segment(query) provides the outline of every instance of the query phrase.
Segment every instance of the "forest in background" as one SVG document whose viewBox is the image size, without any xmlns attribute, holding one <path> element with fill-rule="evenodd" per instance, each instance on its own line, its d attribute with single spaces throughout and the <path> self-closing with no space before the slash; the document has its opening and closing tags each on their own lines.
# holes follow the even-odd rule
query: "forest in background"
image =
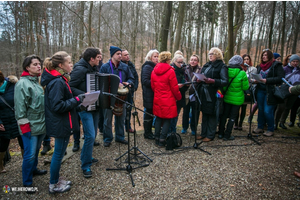
<svg viewBox="0 0 300 200">
<path fill-rule="evenodd" d="M 200 65 L 207 62 L 207 53 L 211 47 L 219 47 L 224 52 L 226 61 L 235 54 L 249 53 L 256 65 L 262 50 L 268 48 L 279 53 L 284 57 L 288 54 L 300 52 L 297 46 L 300 22 L 300 1 L 294 1 L 235 1 L 220 2 L 214 1 L 154 1 L 53 1 L 2 1 L 0 5 L 0 69 L 5 75 L 12 74 L 19 76 L 22 69 L 21 65 L 25 57 L 32 54 L 38 55 L 43 59 L 58 51 L 63 50 L 71 54 L 74 63 L 78 61 L 80 55 L 84 49 L 90 46 L 102 48 L 104 63 L 109 59 L 109 46 L 114 45 L 128 50 L 134 63 L 139 66 L 144 62 L 144 58 L 149 49 L 167 50 L 173 53 L 177 50 L 181 50 L 187 60 L 193 54 L 201 55 Z"/>
</svg>

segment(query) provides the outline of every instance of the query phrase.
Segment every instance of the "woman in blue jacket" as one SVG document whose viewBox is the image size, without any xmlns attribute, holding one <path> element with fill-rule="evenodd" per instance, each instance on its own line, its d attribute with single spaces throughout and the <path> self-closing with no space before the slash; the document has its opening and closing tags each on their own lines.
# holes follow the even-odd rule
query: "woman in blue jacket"
<svg viewBox="0 0 300 200">
<path fill-rule="evenodd" d="M 70 73 L 72 70 L 72 64 L 71 57 L 64 50 L 56 53 L 50 58 L 46 58 L 44 62 L 44 67 L 45 69 L 42 75 L 41 84 L 45 89 L 45 108 L 46 130 L 48 137 L 55 137 L 55 148 L 52 159 L 50 169 L 50 178 L 49 193 L 61 193 L 70 190 L 71 181 L 66 181 L 63 177 L 59 177 L 59 173 L 61 165 L 61 162 L 69 142 L 70 135 L 79 130 L 76 108 L 82 101 L 84 97 L 84 93 L 74 98 L 68 83 L 70 79 Z"/>
</svg>

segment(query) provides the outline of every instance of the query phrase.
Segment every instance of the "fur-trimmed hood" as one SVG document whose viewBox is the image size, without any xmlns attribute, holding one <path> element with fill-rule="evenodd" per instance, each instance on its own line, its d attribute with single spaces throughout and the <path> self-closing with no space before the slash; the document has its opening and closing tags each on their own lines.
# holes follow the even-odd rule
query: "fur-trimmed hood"
<svg viewBox="0 0 300 200">
<path fill-rule="evenodd" d="M 13 75 L 10 75 L 7 77 L 9 81 L 10 82 L 14 84 L 16 84 L 18 82 L 18 78 L 17 77 Z"/>
</svg>

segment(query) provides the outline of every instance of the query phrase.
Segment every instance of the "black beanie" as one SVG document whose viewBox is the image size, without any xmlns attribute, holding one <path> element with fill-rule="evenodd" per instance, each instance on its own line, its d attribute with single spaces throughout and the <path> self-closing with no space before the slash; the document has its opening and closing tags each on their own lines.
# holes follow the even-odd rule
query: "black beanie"
<svg viewBox="0 0 300 200">
<path fill-rule="evenodd" d="M 114 46 L 110 46 L 110 54 L 111 58 L 117 51 L 123 51 L 118 47 Z"/>
</svg>

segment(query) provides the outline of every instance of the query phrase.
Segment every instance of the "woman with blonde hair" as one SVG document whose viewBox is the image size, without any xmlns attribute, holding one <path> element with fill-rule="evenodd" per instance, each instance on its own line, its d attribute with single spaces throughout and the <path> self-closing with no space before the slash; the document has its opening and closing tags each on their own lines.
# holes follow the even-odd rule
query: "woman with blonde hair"
<svg viewBox="0 0 300 200">
<path fill-rule="evenodd" d="M 74 98 L 68 83 L 70 79 L 70 74 L 73 65 L 71 60 L 71 56 L 63 51 L 55 53 L 51 58 L 46 58 L 44 62 L 44 71 L 41 78 L 41 84 L 45 89 L 45 108 L 46 130 L 48 137 L 55 137 L 55 148 L 50 167 L 50 176 L 49 193 L 62 193 L 70 190 L 71 181 L 67 181 L 59 175 L 62 160 L 68 144 L 70 136 L 74 132 L 79 130 L 79 126 L 77 117 L 76 108 L 83 100 L 85 94 L 81 94 Z"/>
<path fill-rule="evenodd" d="M 224 64 L 223 59 L 222 51 L 218 48 L 215 47 L 210 49 L 209 54 L 209 61 L 202 68 L 201 72 L 205 77 L 204 81 L 198 88 L 198 93 L 200 97 L 201 105 L 202 117 L 201 136 L 198 136 L 197 139 L 203 139 L 204 142 L 208 142 L 214 139 L 218 120 L 217 111 L 218 107 L 217 106 L 217 97 L 216 95 L 219 88 L 225 87 L 228 83 L 228 70 L 226 65 Z"/>
<path fill-rule="evenodd" d="M 181 100 L 181 95 L 179 89 L 178 84 L 174 70 L 170 65 L 171 61 L 171 53 L 166 51 L 159 53 L 159 63 L 155 67 L 151 75 L 151 87 L 154 92 L 153 107 L 153 113 L 156 117 L 155 128 L 155 137 L 156 143 L 163 148 L 166 144 L 166 137 L 169 129 L 170 123 L 172 118 L 178 116 L 177 111 L 176 101 Z M 160 129 L 162 125 L 162 130 Z"/>
<path fill-rule="evenodd" d="M 143 104 L 145 111 L 151 114 L 153 114 L 153 103 L 154 93 L 151 87 L 151 74 L 155 66 L 158 62 L 158 60 L 159 52 L 155 49 L 153 49 L 148 52 L 145 58 L 145 62 L 142 66 L 141 75 L 141 81 L 143 93 Z M 145 113 L 144 118 L 144 123 L 143 121 L 144 129 L 144 138 L 147 139 L 154 139 L 154 134 L 153 136 L 152 129 L 153 117 Z"/>
</svg>

